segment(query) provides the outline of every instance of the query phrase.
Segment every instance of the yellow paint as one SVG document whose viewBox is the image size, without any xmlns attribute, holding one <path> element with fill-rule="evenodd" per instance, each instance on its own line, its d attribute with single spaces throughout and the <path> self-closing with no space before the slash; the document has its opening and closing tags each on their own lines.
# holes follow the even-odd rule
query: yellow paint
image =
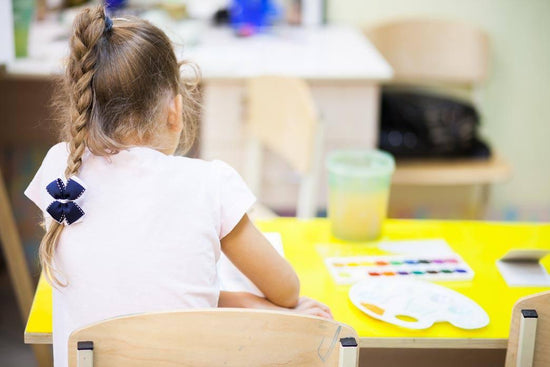
<svg viewBox="0 0 550 367">
<path fill-rule="evenodd" d="M 359 254 L 366 254 L 365 247 L 374 252 L 372 243 L 350 245 L 334 238 L 331 234 L 328 220 L 318 219 L 309 221 L 283 218 L 259 223 L 260 230 L 268 232 L 276 231 L 281 233 L 286 257 L 294 266 L 301 280 L 302 295 L 311 297 L 329 305 L 335 318 L 340 321 L 353 326 L 361 337 L 446 338 L 488 338 L 507 339 L 512 306 L 521 297 L 550 289 L 541 287 L 523 288 L 511 288 L 507 286 L 498 272 L 494 262 L 512 248 L 550 248 L 550 224 L 513 224 L 449 221 L 386 220 L 382 238 L 393 240 L 434 238 L 444 238 L 450 245 L 472 268 L 476 274 L 472 282 L 438 282 L 471 298 L 486 310 L 490 318 L 490 323 L 487 327 L 477 330 L 463 330 L 446 323 L 438 323 L 426 330 L 409 330 L 375 320 L 366 315 L 351 304 L 348 298 L 349 286 L 336 285 L 327 271 L 319 254 L 319 248 L 327 252 L 327 245 L 334 246 L 336 254 L 340 245 L 346 254 L 354 247 Z M 50 334 L 52 329 L 51 308 L 51 288 L 42 278 L 39 283 L 27 325 L 25 333 Z M 544 264 L 550 271 L 550 261 L 545 258 Z M 317 245 L 324 244 L 323 248 Z"/>
<path fill-rule="evenodd" d="M 363 266 L 371 266 L 376 265 L 372 262 L 361 262 L 360 265 Z"/>
<path fill-rule="evenodd" d="M 367 303 L 361 303 L 362 306 L 376 314 L 381 316 L 384 314 L 385 310 L 375 305 Z"/>
<path fill-rule="evenodd" d="M 404 315 L 396 315 L 395 318 L 396 318 L 403 321 L 408 322 L 416 322 L 419 321 L 415 318 L 410 316 Z"/>
</svg>

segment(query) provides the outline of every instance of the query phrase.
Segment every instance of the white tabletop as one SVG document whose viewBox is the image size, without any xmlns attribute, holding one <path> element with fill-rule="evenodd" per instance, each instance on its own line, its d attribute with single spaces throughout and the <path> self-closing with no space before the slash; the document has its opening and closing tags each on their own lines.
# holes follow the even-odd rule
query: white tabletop
<svg viewBox="0 0 550 367">
<path fill-rule="evenodd" d="M 185 58 L 195 61 L 200 67 L 205 78 L 243 78 L 268 74 L 289 75 L 309 79 L 362 79 L 377 80 L 392 78 L 392 69 L 379 53 L 360 32 L 350 27 L 329 26 L 316 28 L 281 27 L 275 28 L 270 32 L 246 38 L 236 38 L 229 29 L 208 28 L 197 46 L 188 48 L 183 54 Z"/>
<path fill-rule="evenodd" d="M 382 80 L 391 78 L 393 73 L 390 66 L 379 53 L 357 29 L 341 26 L 329 26 L 309 28 L 282 26 L 273 28 L 268 32 L 245 38 L 237 38 L 229 28 L 216 28 L 203 25 L 197 27 L 196 23 L 191 27 L 179 23 L 165 28 L 169 36 L 178 44 L 189 45 L 184 47 L 176 46 L 177 57 L 195 62 L 199 65 L 204 80 L 229 79 L 238 79 L 267 74 L 274 75 L 289 75 L 307 79 L 348 80 Z M 8 74 L 19 76 L 45 76 L 59 74 L 63 71 L 63 59 L 68 53 L 68 28 L 50 19 L 49 21 L 37 22 L 31 27 L 29 41 L 29 58 L 19 59 L 7 65 Z M 189 37 L 189 29 L 194 29 L 195 37 Z M 192 41 L 186 42 L 185 37 Z"/>
</svg>

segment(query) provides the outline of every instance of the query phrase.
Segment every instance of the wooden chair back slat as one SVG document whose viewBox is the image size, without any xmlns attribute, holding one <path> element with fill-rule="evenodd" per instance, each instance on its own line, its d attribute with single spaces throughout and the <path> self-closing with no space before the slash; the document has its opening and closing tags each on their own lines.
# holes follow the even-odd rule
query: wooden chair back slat
<svg viewBox="0 0 550 367">
<path fill-rule="evenodd" d="M 339 338 L 358 336 L 352 328 L 334 321 L 282 312 L 244 309 L 213 309 L 170 312 L 151 313 L 115 318 L 76 330 L 71 335 L 69 341 L 69 366 L 77 367 L 77 342 L 92 341 L 94 346 L 93 366 L 98 367 L 132 367 L 149 366 L 162 367 L 185 366 L 279 366 L 283 365 L 302 366 L 338 366 L 340 347 Z"/>
<path fill-rule="evenodd" d="M 392 66 L 396 81 L 448 83 L 454 83 L 460 85 L 473 85 L 478 84 L 487 79 L 489 59 L 489 40 L 487 34 L 472 25 L 459 22 L 440 20 L 413 19 L 396 21 L 373 27 L 365 30 L 366 35 Z"/>
</svg>

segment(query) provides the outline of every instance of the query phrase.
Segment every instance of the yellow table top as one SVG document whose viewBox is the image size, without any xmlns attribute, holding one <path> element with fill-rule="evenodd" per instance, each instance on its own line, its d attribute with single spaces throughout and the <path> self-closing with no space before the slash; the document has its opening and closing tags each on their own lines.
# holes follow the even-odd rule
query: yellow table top
<svg viewBox="0 0 550 367">
<path fill-rule="evenodd" d="M 445 221 L 389 220 L 385 223 L 383 238 L 392 240 L 409 239 L 444 238 L 455 251 L 468 263 L 475 273 L 474 280 L 465 282 L 438 282 L 471 298 L 486 310 L 490 318 L 489 326 L 476 330 L 463 330 L 446 323 L 438 323 L 426 330 L 411 330 L 398 327 L 369 317 L 353 306 L 348 297 L 349 285 L 336 285 L 322 262 L 322 254 L 333 256 L 346 256 L 354 254 L 375 255 L 382 253 L 373 243 L 346 243 L 331 236 L 328 220 L 318 219 L 305 221 L 291 218 L 283 218 L 259 223 L 261 231 L 281 233 L 286 257 L 296 269 L 301 281 L 302 295 L 314 298 L 329 305 L 336 319 L 354 327 L 360 336 L 360 347 L 432 348 L 506 348 L 511 311 L 514 304 L 520 297 L 550 289 L 539 287 L 508 287 L 496 268 L 495 262 L 512 248 L 529 248 L 550 249 L 550 224 L 512 224 L 479 222 Z M 51 315 L 51 288 L 42 278 L 39 283 L 25 332 L 25 343 L 51 343 L 52 322 Z M 542 263 L 550 270 L 550 259 L 546 258 Z"/>
</svg>

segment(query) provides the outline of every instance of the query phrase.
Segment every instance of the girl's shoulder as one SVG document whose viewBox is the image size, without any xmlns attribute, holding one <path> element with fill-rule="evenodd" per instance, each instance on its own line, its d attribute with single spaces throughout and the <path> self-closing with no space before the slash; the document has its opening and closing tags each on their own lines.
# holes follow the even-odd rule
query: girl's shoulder
<svg viewBox="0 0 550 367">
<path fill-rule="evenodd" d="M 45 211 L 47 207 L 51 202 L 52 198 L 48 193 L 46 189 L 49 183 L 58 178 L 64 178 L 64 172 L 66 167 L 67 159 L 69 152 L 67 143 L 63 142 L 55 145 L 50 148 L 33 178 L 26 189 L 24 194 L 34 202 L 41 210 Z"/>
<path fill-rule="evenodd" d="M 67 142 L 61 142 L 52 146 L 48 151 L 42 163 L 47 163 L 51 161 L 58 162 L 60 160 L 64 165 L 66 162 L 66 160 L 69 154 L 69 147 Z"/>
<path fill-rule="evenodd" d="M 69 150 L 68 143 L 64 142 L 60 142 L 51 147 L 46 154 L 42 162 L 38 172 L 45 176 L 57 176 L 61 177 L 67 165 L 67 159 L 69 155 Z"/>
</svg>

